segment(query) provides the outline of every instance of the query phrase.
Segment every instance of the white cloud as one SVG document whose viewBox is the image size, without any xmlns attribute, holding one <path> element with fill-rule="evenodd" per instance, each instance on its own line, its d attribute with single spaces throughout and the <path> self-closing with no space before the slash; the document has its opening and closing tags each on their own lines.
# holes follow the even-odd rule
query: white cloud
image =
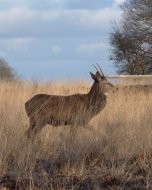
<svg viewBox="0 0 152 190">
<path fill-rule="evenodd" d="M 51 47 L 51 51 L 53 54 L 57 54 L 61 53 L 62 49 L 60 46 L 56 45 Z"/>
<path fill-rule="evenodd" d="M 0 5 L 3 5 L 8 8 L 15 6 L 18 6 L 31 7 L 34 9 L 67 9 L 88 10 L 93 10 L 101 9 L 105 7 L 111 6 L 113 0 L 77 0 L 0 0 Z"/>
<path fill-rule="evenodd" d="M 7 30 L 12 29 L 20 25 L 20 24 L 24 24 L 24 23 L 32 18 L 32 19 L 36 16 L 34 12 L 31 10 L 24 8 L 15 7 L 13 8 L 8 10 L 2 11 L 0 13 L 0 25 L 4 27 L 2 27 L 0 28 L 0 32 L 5 32 L 7 31 L 11 33 L 12 32 Z M 17 28 L 16 29 L 17 31 Z"/>
<path fill-rule="evenodd" d="M 44 0 L 46 1 L 42 0 L 0 0 L 0 4 L 7 8 L 10 8 L 16 6 L 25 7 L 40 8 L 40 9 L 42 8 L 46 8 L 55 7 L 56 3 L 56 0 Z"/>
<path fill-rule="evenodd" d="M 92 31 L 96 32 L 100 31 L 100 34 L 107 27 L 112 19 L 120 18 L 121 11 L 115 8 L 107 8 L 95 11 L 96 10 L 63 10 L 59 11 L 51 10 L 43 11 L 33 10 L 28 8 L 18 7 L 14 7 L 10 9 L 0 12 L 0 35 L 3 36 L 14 37 L 12 36 L 19 37 L 50 37 L 57 36 L 61 37 L 70 35 L 73 36 L 77 35 L 77 36 L 85 34 L 85 35 L 89 34 L 89 35 L 93 34 Z"/>
<path fill-rule="evenodd" d="M 81 12 L 79 16 L 81 17 L 78 18 L 79 23 L 83 24 L 84 25 L 90 27 L 88 28 L 95 27 L 97 27 L 94 29 L 98 30 L 100 28 L 104 28 L 106 24 L 107 25 L 110 24 L 110 21 L 116 18 L 119 18 L 121 14 L 121 11 L 117 9 L 113 8 L 104 8 L 106 9 L 102 9 L 97 11 L 85 11 Z"/>
<path fill-rule="evenodd" d="M 98 51 L 102 51 L 100 50 L 105 49 L 109 47 L 109 45 L 105 43 L 101 42 L 96 42 L 92 43 L 85 43 L 81 44 L 77 49 L 76 47 L 76 51 L 83 53 L 93 53 Z"/>
<path fill-rule="evenodd" d="M 124 3 L 125 0 L 113 0 L 116 2 L 114 3 L 120 4 Z"/>
<path fill-rule="evenodd" d="M 0 3 L 9 5 L 4 9 L 0 8 L 0 56 L 4 56 L 10 63 L 13 62 L 16 66 L 22 64 L 22 66 L 27 64 L 37 64 L 37 66 L 52 62 L 52 64 L 56 63 L 63 64 L 63 70 L 64 68 L 64 63 L 70 63 L 79 64 L 85 62 L 91 63 L 97 60 L 105 60 L 107 55 L 108 43 L 108 35 L 110 27 L 110 23 L 112 19 L 118 20 L 121 16 L 121 12 L 117 5 L 114 6 L 114 0 L 109 0 L 111 3 L 108 9 L 96 6 L 102 0 L 94 0 L 98 3 L 92 9 L 90 5 L 85 4 L 88 0 L 81 1 L 73 0 L 44 0 L 0 0 Z M 46 7 L 41 7 L 44 1 Z M 83 4 L 83 7 L 79 6 L 79 2 Z M 25 72 L 23 68 L 22 73 Z M 66 5 L 63 3 L 66 1 Z M 38 70 L 34 71 L 38 73 Z M 40 70 L 42 70 L 40 66 Z"/>
<path fill-rule="evenodd" d="M 6 55 L 8 51 L 10 53 L 25 51 L 24 52 L 28 50 L 28 48 L 32 41 L 32 39 L 28 38 L 11 38 L 7 39 L 0 39 L 0 46 L 3 53 L 4 51 Z"/>
</svg>

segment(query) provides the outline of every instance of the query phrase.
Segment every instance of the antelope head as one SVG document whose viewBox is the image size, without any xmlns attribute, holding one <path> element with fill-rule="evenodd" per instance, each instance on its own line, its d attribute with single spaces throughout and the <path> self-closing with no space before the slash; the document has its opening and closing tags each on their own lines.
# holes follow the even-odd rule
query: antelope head
<svg viewBox="0 0 152 190">
<path fill-rule="evenodd" d="M 94 79 L 95 82 L 101 92 L 105 94 L 117 91 L 117 88 L 109 82 L 107 81 L 106 77 L 105 77 L 103 72 L 102 72 L 101 68 L 97 63 L 97 66 L 93 65 L 96 69 L 97 70 L 96 74 L 94 74 L 90 72 L 92 79 Z"/>
</svg>

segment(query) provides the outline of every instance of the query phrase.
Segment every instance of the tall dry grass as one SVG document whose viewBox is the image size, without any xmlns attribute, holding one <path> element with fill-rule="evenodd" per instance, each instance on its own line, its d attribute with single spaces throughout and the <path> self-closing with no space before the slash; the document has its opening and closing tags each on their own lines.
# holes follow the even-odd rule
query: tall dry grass
<svg viewBox="0 0 152 190">
<path fill-rule="evenodd" d="M 94 185 L 96 185 L 96 189 L 100 189 L 102 185 L 99 185 L 98 180 L 108 176 L 109 183 L 114 179 L 121 179 L 119 185 L 121 188 L 132 178 L 136 175 L 145 175 L 146 183 L 151 175 L 152 163 L 152 98 L 151 93 L 146 93 L 143 91 L 135 91 L 121 89 L 115 94 L 109 95 L 107 99 L 107 104 L 104 110 L 96 117 L 91 120 L 90 124 L 94 126 L 95 135 L 84 128 L 79 128 L 77 135 L 72 142 L 69 131 L 70 127 L 66 126 L 55 128 L 48 126 L 44 128 L 35 141 L 31 142 L 25 137 L 24 133 L 28 126 L 28 120 L 24 108 L 24 103 L 35 94 L 42 93 L 65 95 L 76 93 L 87 93 L 90 87 L 88 82 L 81 82 L 61 83 L 27 83 L 1 82 L 0 85 L 0 176 L 6 175 L 14 176 L 15 179 L 30 179 L 30 188 L 32 189 L 36 182 L 40 189 L 58 189 L 63 188 L 72 189 L 79 186 L 72 181 L 70 184 L 72 186 L 67 186 L 67 178 L 71 176 L 77 176 L 82 180 L 88 178 L 92 180 Z"/>
</svg>

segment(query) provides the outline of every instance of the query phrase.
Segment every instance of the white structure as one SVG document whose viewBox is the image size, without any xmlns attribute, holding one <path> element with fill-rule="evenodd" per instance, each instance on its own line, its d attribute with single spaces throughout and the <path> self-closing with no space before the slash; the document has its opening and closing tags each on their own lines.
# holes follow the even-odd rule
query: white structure
<svg viewBox="0 0 152 190">
<path fill-rule="evenodd" d="M 152 75 L 117 75 L 113 76 L 107 76 L 107 80 L 108 79 L 112 82 L 116 84 L 135 84 L 148 85 L 152 85 Z"/>
</svg>

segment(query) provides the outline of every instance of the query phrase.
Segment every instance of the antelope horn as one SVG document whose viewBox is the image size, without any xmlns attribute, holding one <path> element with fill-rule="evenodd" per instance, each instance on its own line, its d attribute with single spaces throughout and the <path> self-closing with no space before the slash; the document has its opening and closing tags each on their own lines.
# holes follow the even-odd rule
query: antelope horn
<svg viewBox="0 0 152 190">
<path fill-rule="evenodd" d="M 100 73 L 99 69 L 96 67 L 97 66 L 93 64 L 93 65 L 98 72 Z"/>
<path fill-rule="evenodd" d="M 102 72 L 101 68 L 97 62 L 96 65 L 93 64 L 93 66 L 96 68 L 97 71 L 104 77 L 104 73 Z M 98 68 L 97 67 L 98 66 Z M 97 65 L 97 66 L 96 65 Z M 99 69 L 98 69 L 99 68 Z"/>
<path fill-rule="evenodd" d="M 97 62 L 96 64 L 100 70 L 100 71 L 103 76 L 104 77 L 105 77 L 103 72 L 99 64 Z"/>
</svg>

